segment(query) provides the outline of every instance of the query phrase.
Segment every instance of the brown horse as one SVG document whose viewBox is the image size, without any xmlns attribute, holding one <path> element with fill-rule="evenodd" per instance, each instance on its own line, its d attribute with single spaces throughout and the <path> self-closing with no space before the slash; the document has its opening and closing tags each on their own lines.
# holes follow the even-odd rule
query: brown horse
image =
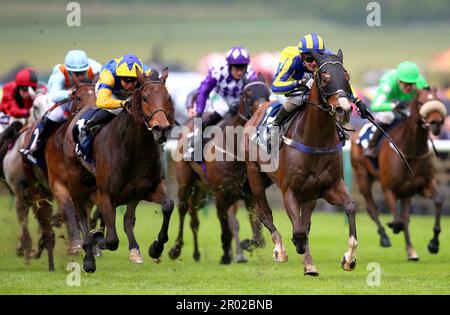
<svg viewBox="0 0 450 315">
<path fill-rule="evenodd" d="M 93 253 L 94 237 L 88 233 L 88 212 L 93 203 L 97 204 L 101 212 L 106 228 L 106 238 L 104 242 L 106 249 L 116 250 L 119 242 L 115 226 L 116 206 L 126 204 L 134 209 L 140 200 L 146 200 L 162 204 L 163 222 L 158 238 L 149 248 L 149 255 L 153 258 L 159 258 L 168 239 L 167 233 L 173 206 L 173 202 L 168 195 L 165 182 L 163 177 L 164 169 L 161 157 L 161 144 L 165 141 L 170 130 L 174 123 L 174 110 L 170 96 L 165 87 L 165 81 L 168 75 L 168 70 L 164 69 L 160 79 L 157 72 L 153 72 L 151 77 L 138 73 L 140 88 L 135 91 L 130 109 L 125 109 L 104 127 L 100 131 L 96 136 L 93 143 L 93 155 L 95 162 L 95 173 L 90 169 L 85 168 L 76 155 L 74 148 L 74 142 L 72 133 L 75 123 L 85 110 L 80 111 L 70 125 L 67 131 L 64 146 L 66 171 L 68 175 L 68 188 L 79 218 L 84 236 L 83 247 L 86 253 L 83 263 L 84 270 L 91 273 L 96 270 L 95 259 Z M 128 224 L 131 231 L 134 224 L 134 220 L 129 220 Z M 130 246 L 138 248 L 136 240 Z"/>
<path fill-rule="evenodd" d="M 257 108 L 269 100 L 270 91 L 265 84 L 262 77 L 257 80 L 245 82 L 237 113 L 229 115 L 216 126 L 222 130 L 222 137 L 215 137 L 205 145 L 205 151 L 207 146 L 212 150 L 221 151 L 222 158 L 216 159 L 206 159 L 203 165 L 193 161 L 178 160 L 175 164 L 175 172 L 178 184 L 179 210 L 180 219 L 178 236 L 174 247 L 170 250 L 169 254 L 172 259 L 179 257 L 183 243 L 183 233 L 184 219 L 187 212 L 191 214 L 191 226 L 194 236 L 194 258 L 197 262 L 200 258 L 198 247 L 197 235 L 199 224 L 197 214 L 199 199 L 202 194 L 202 190 L 208 190 L 215 195 L 216 207 L 222 230 L 222 247 L 224 253 L 220 261 L 223 265 L 231 263 L 231 249 L 232 229 L 236 239 L 238 228 L 235 203 L 243 199 L 249 212 L 254 237 L 253 241 L 244 240 L 242 244 L 257 246 L 262 246 L 264 241 L 260 229 L 260 223 L 256 216 L 252 215 L 253 201 L 249 190 L 244 188 L 246 184 L 245 163 L 238 159 L 237 150 L 241 145 L 234 135 L 227 135 L 225 127 L 242 127 L 250 118 Z M 178 152 L 182 157 L 186 134 L 181 134 L 178 145 Z M 237 262 L 245 261 L 240 244 L 236 244 Z M 233 146 L 230 150 L 223 145 L 227 143 L 227 136 Z M 193 131 L 193 120 L 186 125 L 189 130 Z M 231 160 L 225 155 L 231 155 Z"/>
<path fill-rule="evenodd" d="M 444 200 L 442 194 L 438 192 L 437 185 L 434 178 L 433 159 L 428 146 L 428 138 L 430 130 L 434 135 L 439 135 L 446 113 L 445 107 L 437 98 L 435 90 L 420 90 L 415 98 L 410 104 L 410 116 L 406 119 L 393 127 L 388 133 L 404 153 L 414 172 L 413 177 L 403 165 L 401 160 L 384 138 L 381 143 L 378 158 L 379 171 L 375 170 L 368 158 L 364 156 L 362 147 L 353 140 L 351 152 L 351 159 L 358 186 L 366 202 L 369 215 L 376 224 L 381 238 L 379 243 L 384 247 L 391 246 L 390 240 L 379 220 L 377 207 L 373 198 L 371 188 L 374 180 L 379 178 L 383 192 L 385 200 L 395 219 L 387 225 L 396 233 L 404 230 L 408 260 L 418 260 L 419 258 L 411 243 L 409 232 L 409 222 L 411 199 L 414 195 L 419 194 L 434 201 L 436 211 L 435 215 L 434 238 L 428 243 L 428 248 L 431 253 L 437 253 L 439 248 L 438 236 L 440 232 L 440 220 L 442 204 Z M 396 200 L 400 200 L 402 211 L 398 214 L 396 204 Z"/>
<path fill-rule="evenodd" d="M 348 250 L 340 263 L 346 271 L 354 270 L 356 263 L 355 254 L 357 243 L 355 216 L 357 211 L 356 204 L 349 195 L 343 179 L 342 145 L 336 127 L 348 122 L 352 110 L 348 99 L 350 91 L 348 73 L 344 70 L 342 53 L 340 49 L 337 55 L 322 55 L 312 52 L 313 56 L 320 66 L 314 75 L 314 82 L 309 97 L 302 112 L 295 113 L 292 122 L 284 136 L 284 143 L 279 152 L 278 167 L 265 173 L 261 171 L 264 161 L 260 152 L 254 152 L 258 149 L 249 138 L 266 111 L 267 105 L 259 109 L 245 126 L 244 142 L 249 183 L 258 207 L 260 218 L 266 228 L 270 231 L 275 246 L 273 256 L 276 262 L 285 262 L 288 258 L 280 235 L 273 222 L 272 212 L 268 204 L 265 192 L 267 179 L 277 184 L 282 193 L 286 209 L 293 226 L 293 240 L 297 253 L 304 254 L 304 274 L 317 276 L 318 273 L 313 263 L 308 242 L 312 212 L 318 199 L 323 198 L 330 203 L 344 208 L 349 221 L 349 233 Z"/>
</svg>

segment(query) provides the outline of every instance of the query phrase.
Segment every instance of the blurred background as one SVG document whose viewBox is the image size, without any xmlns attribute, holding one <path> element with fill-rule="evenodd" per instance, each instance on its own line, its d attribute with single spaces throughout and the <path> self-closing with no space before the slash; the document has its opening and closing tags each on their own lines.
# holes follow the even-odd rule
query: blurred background
<svg viewBox="0 0 450 315">
<path fill-rule="evenodd" d="M 331 1 L 321 0 L 217 0 L 201 1 L 197 0 L 105 1 L 78 1 L 81 9 L 81 25 L 73 27 L 67 26 L 67 1 L 42 0 L 38 1 L 4 0 L 0 3 L 0 85 L 12 80 L 17 70 L 24 66 L 32 66 L 38 69 L 41 81 L 46 82 L 54 65 L 63 62 L 65 54 L 71 49 L 83 49 L 92 58 L 102 63 L 130 52 L 134 53 L 153 68 L 160 69 L 164 66 L 169 66 L 171 73 L 167 87 L 174 96 L 180 123 L 186 114 L 184 104 L 187 93 L 199 84 L 210 65 L 222 57 L 231 46 L 242 45 L 250 51 L 253 67 L 264 73 L 269 83 L 275 71 L 280 50 L 289 45 L 296 45 L 303 35 L 310 32 L 316 32 L 324 38 L 326 47 L 336 52 L 340 47 L 344 53 L 344 62 L 351 75 L 351 80 L 358 92 L 369 104 L 379 78 L 383 72 L 394 67 L 403 60 L 411 60 L 418 63 L 422 72 L 432 85 L 436 85 L 443 100 L 449 107 L 450 86 L 450 5 L 448 0 L 421 1 L 415 0 L 377 1 L 381 8 L 381 26 L 371 27 L 367 25 L 367 17 L 371 12 L 366 9 L 370 1 L 352 0 Z M 443 165 L 441 170 L 445 174 L 450 167 Z M 446 188 L 450 180 L 444 179 Z"/>
</svg>

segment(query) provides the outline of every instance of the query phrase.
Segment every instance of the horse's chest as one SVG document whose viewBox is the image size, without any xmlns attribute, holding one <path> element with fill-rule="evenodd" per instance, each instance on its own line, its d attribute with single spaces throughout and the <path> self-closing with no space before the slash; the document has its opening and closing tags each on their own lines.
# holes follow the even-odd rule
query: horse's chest
<svg viewBox="0 0 450 315">
<path fill-rule="evenodd" d="M 309 168 L 301 168 L 292 173 L 289 181 L 291 189 L 303 196 L 308 195 L 312 198 L 319 198 L 324 191 L 334 184 L 339 177 L 337 169 L 332 167 L 332 164 L 327 167 L 319 169 Z"/>
</svg>

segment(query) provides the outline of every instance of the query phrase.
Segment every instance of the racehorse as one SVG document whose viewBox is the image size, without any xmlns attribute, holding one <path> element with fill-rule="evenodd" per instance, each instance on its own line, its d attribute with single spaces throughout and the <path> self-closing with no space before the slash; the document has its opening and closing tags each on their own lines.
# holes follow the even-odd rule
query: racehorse
<svg viewBox="0 0 450 315">
<path fill-rule="evenodd" d="M 116 250 L 119 242 L 115 226 L 116 206 L 123 204 L 128 204 L 127 211 L 132 211 L 129 218 L 134 218 L 134 212 L 139 200 L 146 200 L 162 204 L 163 222 L 158 238 L 149 248 L 149 255 L 158 260 L 168 239 L 167 233 L 173 206 L 173 202 L 168 195 L 165 181 L 163 177 L 164 169 L 161 157 L 161 144 L 165 141 L 174 123 L 174 109 L 170 96 L 165 87 L 165 81 L 169 73 L 166 67 L 158 79 L 158 74 L 155 70 L 150 77 L 138 72 L 138 79 L 140 86 L 133 94 L 131 108 L 126 108 L 98 132 L 93 141 L 93 156 L 95 163 L 95 169 L 85 167 L 85 162 L 81 162 L 75 152 L 72 130 L 79 118 L 87 109 L 82 109 L 76 116 L 69 126 L 64 143 L 65 165 L 68 176 L 68 188 L 79 218 L 84 238 L 83 248 L 85 252 L 83 263 L 84 270 L 93 273 L 96 269 L 93 247 L 96 237 L 88 232 L 88 210 L 94 202 L 100 209 L 106 228 L 106 237 L 103 245 L 110 250 Z M 129 220 L 124 223 L 127 234 L 133 232 L 134 220 Z M 133 233 L 131 247 L 139 248 Z"/>
<path fill-rule="evenodd" d="M 222 230 L 222 247 L 224 253 L 220 261 L 223 265 L 231 263 L 231 241 L 233 233 L 236 240 L 236 262 L 242 262 L 246 261 L 242 251 L 242 247 L 246 248 L 261 247 L 264 243 L 259 221 L 253 213 L 253 201 L 248 189 L 244 188 L 246 184 L 245 163 L 237 159 L 237 150 L 240 146 L 240 139 L 232 138 L 233 149 L 229 150 L 222 144 L 227 144 L 227 137 L 232 137 L 225 132 L 225 127 L 242 127 L 250 118 L 257 108 L 269 101 L 270 91 L 264 83 L 264 79 L 260 77 L 255 81 L 245 81 L 237 112 L 228 115 L 216 126 L 223 131 L 222 136 L 214 139 L 205 144 L 205 149 L 210 144 L 210 149 L 221 151 L 225 156 L 220 159 L 205 160 L 203 164 L 193 161 L 180 160 L 175 162 L 175 173 L 178 184 L 179 210 L 180 221 L 179 226 L 179 231 L 175 246 L 170 250 L 169 255 L 173 260 L 179 257 L 183 244 L 183 233 L 184 219 L 187 212 L 191 213 L 191 226 L 194 236 L 194 260 L 198 261 L 200 257 L 197 235 L 199 224 L 197 213 L 203 190 L 207 190 L 215 194 L 216 207 Z M 244 200 L 246 207 L 249 212 L 253 233 L 254 240 L 245 240 L 240 243 L 238 239 L 239 224 L 236 217 L 237 208 L 234 204 L 240 200 Z M 177 150 L 181 157 L 186 135 L 181 134 Z M 194 128 L 192 119 L 186 126 L 191 132 Z M 226 155 L 231 155 L 231 162 Z"/>
<path fill-rule="evenodd" d="M 273 253 L 274 260 L 278 262 L 286 262 L 288 258 L 281 236 L 273 222 L 272 212 L 268 204 L 265 192 L 267 180 L 276 183 L 282 193 L 286 209 L 293 226 L 293 240 L 297 253 L 304 254 L 304 275 L 319 275 L 313 263 L 309 247 L 308 238 L 311 222 L 311 216 L 317 200 L 323 198 L 333 205 L 343 207 L 348 218 L 349 228 L 348 250 L 340 263 L 345 271 L 352 271 L 356 265 L 355 255 L 357 243 L 355 216 L 358 208 L 348 193 L 343 179 L 342 144 L 337 128 L 348 122 L 352 110 L 349 100 L 350 87 L 348 74 L 344 68 L 342 51 L 340 49 L 337 55 L 323 55 L 311 52 L 318 64 L 318 69 L 314 75 L 314 82 L 311 88 L 309 99 L 305 102 L 303 110 L 295 113 L 291 123 L 283 137 L 284 145 L 279 149 L 278 166 L 274 171 L 261 172 L 262 160 L 260 151 L 253 154 L 258 147 L 252 143 L 251 136 L 266 112 L 267 105 L 260 108 L 246 124 L 243 142 L 249 183 L 259 211 L 260 220 L 270 232 L 275 246 Z"/>
<path fill-rule="evenodd" d="M 368 213 L 377 226 L 380 237 L 380 243 L 383 248 L 391 246 L 390 240 L 379 220 L 377 207 L 372 196 L 372 183 L 376 178 L 380 181 L 385 201 L 393 215 L 394 220 L 387 225 L 396 233 L 404 230 L 408 260 L 418 260 L 419 258 L 411 243 L 409 232 L 409 222 L 411 199 L 414 195 L 419 194 L 434 201 L 435 207 L 435 215 L 434 236 L 428 245 L 428 250 L 432 253 L 437 253 L 439 248 L 438 236 L 440 232 L 440 220 L 442 205 L 444 200 L 442 194 L 438 190 L 436 182 L 434 178 L 433 159 L 431 152 L 428 147 L 429 132 L 439 136 L 446 112 L 445 106 L 437 99 L 436 90 L 419 90 L 417 95 L 410 103 L 410 114 L 408 118 L 393 126 L 389 133 L 391 137 L 399 146 L 413 169 L 414 175 L 412 175 L 404 168 L 400 159 L 390 146 L 388 142 L 383 139 L 380 145 L 378 159 L 379 170 L 375 169 L 368 157 L 364 156 L 362 147 L 353 140 L 351 152 L 351 159 L 358 186 L 366 202 Z M 402 211 L 398 214 L 396 204 L 396 200 L 400 200 Z"/>
<path fill-rule="evenodd" d="M 45 237 L 51 239 L 52 235 L 51 229 L 46 219 L 48 214 L 48 205 L 43 204 L 43 209 L 39 208 L 40 203 L 36 203 L 30 190 L 29 181 L 25 172 L 23 161 L 19 149 L 25 144 L 26 130 L 32 130 L 37 122 L 52 105 L 49 101 L 46 95 L 39 95 L 34 101 L 29 113 L 31 114 L 26 124 L 10 150 L 6 154 L 2 164 L 6 182 L 16 199 L 16 211 L 19 224 L 21 228 L 21 234 L 19 244 L 16 250 L 17 256 L 23 256 L 28 264 L 30 258 L 39 258 L 46 244 L 44 241 Z M 38 244 L 38 251 L 32 250 L 32 239 L 28 227 L 28 213 L 30 206 L 37 216 L 41 229 L 41 237 Z M 52 255 L 49 251 L 49 270 L 53 269 Z M 51 250 L 52 246 L 46 247 Z"/>
</svg>

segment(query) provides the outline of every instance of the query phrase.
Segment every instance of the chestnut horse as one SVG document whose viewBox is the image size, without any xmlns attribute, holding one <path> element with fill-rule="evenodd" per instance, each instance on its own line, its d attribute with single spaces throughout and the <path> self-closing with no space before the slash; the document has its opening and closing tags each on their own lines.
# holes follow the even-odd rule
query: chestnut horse
<svg viewBox="0 0 450 315">
<path fill-rule="evenodd" d="M 437 98 L 435 90 L 419 90 L 417 96 L 410 103 L 410 116 L 393 127 L 388 133 L 404 153 L 414 172 L 413 176 L 403 167 L 402 162 L 397 154 L 383 137 L 380 147 L 378 158 L 379 171 L 375 170 L 368 158 L 364 156 L 362 147 L 353 141 L 351 152 L 351 159 L 358 186 L 366 202 L 368 213 L 377 226 L 380 237 L 380 243 L 383 248 L 391 246 L 390 240 L 379 220 L 377 207 L 374 201 L 371 190 L 374 179 L 380 180 L 385 200 L 395 219 L 387 224 L 396 233 L 404 231 L 408 260 L 418 260 L 419 258 L 411 243 L 409 232 L 409 222 L 411 199 L 414 195 L 419 194 L 434 201 L 435 207 L 435 217 L 434 236 L 428 245 L 428 250 L 432 253 L 437 253 L 439 248 L 438 236 L 440 232 L 440 220 L 442 205 L 444 200 L 442 194 L 438 190 L 434 177 L 433 158 L 428 147 L 428 139 L 430 130 L 434 135 L 439 135 L 446 113 L 445 107 Z M 398 214 L 396 204 L 396 200 L 400 200 L 402 211 Z"/>
<path fill-rule="evenodd" d="M 225 265 L 231 263 L 231 247 L 232 231 L 236 240 L 236 262 L 242 262 L 246 261 L 241 247 L 258 247 L 263 245 L 264 240 L 260 230 L 260 223 L 256 216 L 252 215 L 253 202 L 249 189 L 245 189 L 246 181 L 246 175 L 245 164 L 242 160 L 238 161 L 238 155 L 237 150 L 240 146 L 240 139 L 232 135 L 228 135 L 234 147 L 230 149 L 224 146 L 227 142 L 227 134 L 224 128 L 231 127 L 241 128 L 250 118 L 257 108 L 269 101 L 270 91 L 265 84 L 262 77 L 255 81 L 246 81 L 236 114 L 231 113 L 220 122 L 217 127 L 222 131 L 220 139 L 213 138 L 205 146 L 205 150 L 209 145 L 211 149 L 220 151 L 221 159 L 205 159 L 204 164 L 193 161 L 180 160 L 175 163 L 175 172 L 178 184 L 179 210 L 180 221 L 179 226 L 179 231 L 175 246 L 168 253 L 173 260 L 179 257 L 183 244 L 183 231 L 184 219 L 187 212 L 191 214 L 191 226 L 194 236 L 194 258 L 197 262 L 200 258 L 197 237 L 199 223 L 197 214 L 199 199 L 205 189 L 215 194 L 216 207 L 222 231 L 221 237 L 223 252 L 220 262 Z M 249 212 L 253 233 L 254 240 L 245 240 L 239 244 L 237 236 L 239 223 L 236 218 L 236 212 L 237 208 L 235 203 L 240 200 L 244 200 L 246 207 Z M 179 140 L 177 150 L 181 157 L 186 135 L 182 134 Z M 191 132 L 194 128 L 192 119 L 186 126 Z M 227 155 L 231 155 L 231 160 Z"/>
<path fill-rule="evenodd" d="M 168 239 L 167 234 L 171 215 L 174 205 L 168 194 L 164 178 L 164 168 L 161 156 L 161 144 L 165 141 L 170 130 L 174 124 L 174 109 L 170 96 L 165 87 L 165 82 L 169 71 L 165 68 L 160 79 L 157 72 L 152 72 L 152 76 L 148 77 L 138 71 L 138 79 L 140 86 L 133 94 L 133 99 L 130 109 L 126 108 L 98 132 L 93 142 L 93 156 L 95 163 L 95 172 L 90 168 L 86 168 L 76 155 L 72 131 L 79 117 L 84 113 L 86 109 L 81 110 L 71 123 L 67 131 L 64 143 L 65 165 L 68 176 L 68 188 L 80 222 L 84 238 L 83 248 L 85 252 L 83 267 L 85 271 L 92 272 L 96 271 L 95 259 L 93 254 L 94 236 L 88 233 L 88 222 L 89 210 L 94 202 L 99 208 L 106 227 L 106 238 L 104 242 L 105 249 L 114 250 L 118 248 L 119 241 L 115 227 L 116 207 L 126 203 L 133 213 L 129 216 L 134 219 L 134 210 L 140 200 L 146 200 L 162 204 L 163 222 L 157 240 L 149 247 L 149 255 L 153 258 L 159 258 Z M 129 220 L 126 230 L 132 229 L 135 220 Z M 133 236 L 134 243 L 129 245 L 138 248 Z"/>
<path fill-rule="evenodd" d="M 288 258 L 280 234 L 273 222 L 272 211 L 267 201 L 265 190 L 267 179 L 277 184 L 282 193 L 285 206 L 293 227 L 293 240 L 297 253 L 304 254 L 304 274 L 317 276 L 318 273 L 313 263 L 308 241 L 312 212 L 318 199 L 323 198 L 332 204 L 344 208 L 349 222 L 349 233 L 348 250 L 340 263 L 346 272 L 353 270 L 356 265 L 355 255 L 357 243 L 355 216 L 358 208 L 347 191 L 343 176 L 342 146 L 337 127 L 348 122 L 352 110 L 349 100 L 350 95 L 349 76 L 344 68 L 342 51 L 340 49 L 337 55 L 323 55 L 313 52 L 311 53 L 320 66 L 314 75 L 314 82 L 310 92 L 309 99 L 305 102 L 303 111 L 295 113 L 291 124 L 283 137 L 285 143 L 279 150 L 278 168 L 262 173 L 264 161 L 261 156 L 261 151 L 254 154 L 259 148 L 249 138 L 264 115 L 267 105 L 259 109 L 245 126 L 244 141 L 245 156 L 249 183 L 255 200 L 257 204 L 261 221 L 270 232 L 275 246 L 273 253 L 274 260 L 278 262 L 286 262 Z"/>
</svg>

